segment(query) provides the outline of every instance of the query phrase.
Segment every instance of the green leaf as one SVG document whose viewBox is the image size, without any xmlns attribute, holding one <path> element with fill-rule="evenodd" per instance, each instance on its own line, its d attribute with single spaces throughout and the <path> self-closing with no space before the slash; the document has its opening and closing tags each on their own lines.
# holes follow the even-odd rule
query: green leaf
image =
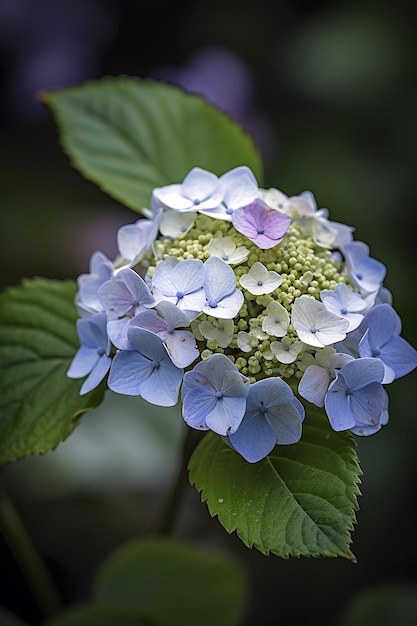
<svg viewBox="0 0 417 626">
<path fill-rule="evenodd" d="M 116 607 L 91 604 L 87 604 L 67 611 L 48 621 L 44 626 L 161 626 L 142 617 L 136 611 L 131 611 L 122 607 Z"/>
<path fill-rule="evenodd" d="M 150 204 L 151 191 L 154 187 L 182 181 L 192 167 L 198 166 L 219 174 L 243 163 L 250 167 L 261 182 L 260 158 L 251 138 L 226 115 L 196 95 L 187 94 L 178 88 L 153 81 L 129 77 L 109 77 L 77 87 L 43 93 L 42 100 L 52 112 L 59 128 L 63 148 L 74 166 L 87 178 L 98 184 L 106 192 L 129 207 L 139 212 Z"/>
<path fill-rule="evenodd" d="M 141 613 L 162 626 L 214 626 L 233 626 L 240 623 L 245 608 L 246 588 L 246 577 L 237 565 L 215 554 L 209 554 L 188 545 L 168 540 L 157 539 L 130 543 L 111 556 L 98 575 L 95 593 L 95 602 L 117 604 L 130 609 L 139 608 Z"/>
<path fill-rule="evenodd" d="M 255 464 L 248 463 L 237 453 L 224 444 L 221 438 L 211 433 L 205 436 L 195 450 L 189 462 L 189 479 L 201 493 L 202 500 L 206 501 L 211 516 L 216 516 L 229 533 L 235 531 L 248 548 L 254 546 L 264 554 L 272 553 L 284 558 L 291 556 L 341 556 L 355 560 L 349 548 L 351 540 L 350 535 L 355 519 L 360 471 L 352 437 L 346 433 L 337 433 L 331 430 L 323 412 L 319 410 L 309 411 L 304 424 L 303 438 L 295 445 L 277 446 L 269 456 Z"/>
<path fill-rule="evenodd" d="M 68 436 L 77 424 L 82 413 L 98 405 L 103 398 L 104 388 L 99 388 L 84 396 L 78 395 L 83 380 L 70 380 L 65 374 L 79 345 L 76 329 L 77 312 L 73 302 L 77 285 L 72 281 L 62 282 L 35 278 L 0 295 L 0 463 L 18 459 L 33 453 L 44 453 L 53 449 Z"/>
</svg>

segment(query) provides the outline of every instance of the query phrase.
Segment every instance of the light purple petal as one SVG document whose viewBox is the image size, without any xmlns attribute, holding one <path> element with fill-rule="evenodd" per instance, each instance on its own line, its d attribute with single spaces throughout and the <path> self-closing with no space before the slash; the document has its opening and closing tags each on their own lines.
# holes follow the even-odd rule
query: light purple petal
<svg viewBox="0 0 417 626">
<path fill-rule="evenodd" d="M 152 309 L 148 309 L 140 312 L 131 320 L 131 325 L 140 327 L 157 334 L 163 332 L 167 331 L 167 322 L 163 318 L 159 316 L 156 310 Z M 176 309 L 175 305 L 171 305 L 175 307 Z"/>
<path fill-rule="evenodd" d="M 246 206 L 234 211 L 232 218 L 233 227 L 247 237 L 261 249 L 269 249 L 280 243 L 290 224 L 290 216 L 277 210 L 270 208 L 262 199 L 258 198 Z"/>
<path fill-rule="evenodd" d="M 99 290 L 99 297 L 104 307 L 108 314 L 114 317 L 120 317 L 126 314 L 137 313 L 140 307 L 151 307 L 154 303 L 154 299 L 145 282 L 136 272 L 129 268 L 121 270 L 113 279 L 103 284 Z"/>
</svg>

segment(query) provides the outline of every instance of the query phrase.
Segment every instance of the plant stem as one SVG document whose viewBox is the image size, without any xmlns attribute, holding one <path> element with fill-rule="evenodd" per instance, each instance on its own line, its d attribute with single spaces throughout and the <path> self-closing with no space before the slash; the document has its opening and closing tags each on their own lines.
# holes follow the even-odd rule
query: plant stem
<svg viewBox="0 0 417 626">
<path fill-rule="evenodd" d="M 39 607 L 45 617 L 51 617 L 60 609 L 60 599 L 54 583 L 50 576 L 40 555 L 36 549 L 14 505 L 4 490 L 0 495 L 0 526 L 2 533 L 15 557 Z"/>
<path fill-rule="evenodd" d="M 192 453 L 203 434 L 199 431 L 195 430 L 191 428 L 187 428 L 183 444 L 181 462 L 179 467 L 176 481 L 171 492 L 161 521 L 157 530 L 157 534 L 164 536 L 168 535 L 172 532 L 185 489 L 189 483 L 188 478 L 188 463 Z"/>
</svg>

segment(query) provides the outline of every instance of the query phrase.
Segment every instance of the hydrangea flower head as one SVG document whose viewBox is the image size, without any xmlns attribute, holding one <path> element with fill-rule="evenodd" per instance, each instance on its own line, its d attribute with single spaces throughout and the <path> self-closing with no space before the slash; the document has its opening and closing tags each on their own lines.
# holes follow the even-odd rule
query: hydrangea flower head
<svg viewBox="0 0 417 626">
<path fill-rule="evenodd" d="M 78 278 L 77 307 L 83 319 L 78 321 L 81 346 L 67 375 L 86 378 L 81 391 L 86 394 L 108 376 L 108 386 L 117 393 L 141 396 L 151 403 L 172 407 L 181 397 L 183 417 L 187 425 L 198 430 L 211 430 L 223 437 L 232 448 L 250 462 L 257 462 L 281 445 L 298 445 L 310 403 L 325 410 L 331 429 L 352 431 L 355 435 L 372 435 L 388 422 L 388 396 L 384 386 L 417 366 L 417 353 L 401 336 L 401 321 L 392 306 L 392 298 L 383 285 L 386 267 L 371 257 L 368 245 L 353 240 L 353 227 L 328 220 L 328 209 L 318 209 L 313 194 L 287 195 L 276 189 L 260 189 L 251 169 L 242 165 L 220 175 L 194 167 L 181 183 L 174 183 L 153 190 L 152 205 L 145 218 L 118 230 L 119 256 L 113 263 L 99 251 L 92 256 L 89 273 Z"/>
</svg>

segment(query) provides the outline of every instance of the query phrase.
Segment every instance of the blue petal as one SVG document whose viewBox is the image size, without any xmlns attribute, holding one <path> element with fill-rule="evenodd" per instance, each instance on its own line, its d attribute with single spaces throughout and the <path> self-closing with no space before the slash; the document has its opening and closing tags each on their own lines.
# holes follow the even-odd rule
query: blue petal
<svg viewBox="0 0 417 626">
<path fill-rule="evenodd" d="M 401 321 L 398 315 L 392 307 L 388 304 L 380 304 L 369 311 L 363 321 L 362 327 L 365 327 L 369 329 L 370 341 L 371 346 L 375 349 L 380 349 L 385 344 L 394 336 L 400 334 L 401 330 Z"/>
<path fill-rule="evenodd" d="M 340 373 L 343 377 L 345 381 L 346 387 L 353 391 L 361 388 L 373 382 L 381 383 L 384 377 L 384 367 L 382 361 L 378 358 L 360 358 L 349 362 L 341 368 Z"/>
<path fill-rule="evenodd" d="M 188 388 L 185 393 L 183 384 L 182 403 L 182 411 L 183 417 L 186 423 L 193 428 L 201 430 L 208 430 L 208 426 L 206 424 L 206 416 L 214 410 L 216 403 L 216 399 L 214 393 L 205 387 Z M 193 372 L 187 372 L 184 377 L 184 385 L 187 378 Z"/>
<path fill-rule="evenodd" d="M 205 275 L 204 287 L 208 304 L 212 300 L 217 302 L 229 295 L 236 289 L 236 277 L 232 269 L 228 264 L 218 257 L 212 256 L 204 263 Z"/>
<path fill-rule="evenodd" d="M 153 370 L 151 376 L 140 385 L 140 393 L 141 397 L 150 403 L 161 406 L 173 406 L 177 403 L 179 390 L 182 380 L 183 374 L 183 370 L 176 367 L 167 356 L 159 362 L 159 366 Z"/>
<path fill-rule="evenodd" d="M 278 445 L 283 445 L 294 444 L 300 440 L 302 433 L 302 421 L 300 414 L 295 405 L 290 403 L 273 406 L 266 412 L 266 418 L 276 432 L 277 440 Z"/>
<path fill-rule="evenodd" d="M 353 393 L 350 400 L 351 406 L 351 410 L 357 424 L 362 424 L 375 426 L 379 423 L 382 411 L 385 403 L 384 390 L 380 383 L 375 382 L 363 387 Z"/>
<path fill-rule="evenodd" d="M 246 405 L 246 397 L 227 397 L 225 396 L 217 401 L 216 405 L 212 412 L 206 416 L 206 425 L 213 431 L 221 435 L 229 435 L 237 430 L 244 416 Z"/>
<path fill-rule="evenodd" d="M 107 318 L 105 312 L 99 313 L 88 318 L 78 319 L 76 323 L 78 336 L 79 334 L 80 343 L 85 346 L 98 348 L 102 348 L 107 351 L 109 349 L 107 333 Z"/>
<path fill-rule="evenodd" d="M 395 374 L 395 378 L 401 377 L 411 372 L 417 365 L 417 352 L 406 340 L 401 337 L 394 337 L 389 343 L 384 346 L 380 357 L 388 366 L 394 370 Z"/>
<path fill-rule="evenodd" d="M 336 431 L 343 431 L 352 428 L 357 424 L 354 416 L 351 411 L 349 403 L 346 396 L 346 385 L 343 377 L 339 375 L 330 385 L 325 398 L 325 410 L 332 428 Z"/>
<path fill-rule="evenodd" d="M 82 386 L 80 391 L 80 395 L 84 395 L 98 386 L 102 381 L 105 377 L 110 368 L 112 360 L 111 358 L 103 354 L 97 361 L 89 376 L 84 382 Z"/>
<path fill-rule="evenodd" d="M 128 330 L 128 338 L 131 346 L 150 361 L 158 361 L 165 358 L 169 359 L 165 348 L 159 336 L 148 330 L 134 326 L 131 326 Z"/>
<path fill-rule="evenodd" d="M 139 396 L 141 385 L 151 376 L 153 371 L 152 362 L 141 354 L 134 350 L 129 351 L 125 350 L 117 353 L 113 359 L 108 380 L 108 385 L 111 390 L 117 393 L 133 396 Z"/>
<path fill-rule="evenodd" d="M 192 371 L 185 373 L 182 391 L 183 405 L 183 415 L 186 422 L 194 427 L 201 429 L 210 428 L 219 434 L 225 435 L 236 430 L 245 412 L 247 389 L 247 379 L 241 375 L 237 369 L 224 354 L 215 354 L 204 361 L 197 364 Z"/>
<path fill-rule="evenodd" d="M 254 463 L 260 460 L 269 454 L 277 443 L 277 434 L 271 426 L 263 416 L 257 414 L 251 417 L 245 417 L 236 432 L 229 435 L 229 440 L 233 447 L 250 463 Z"/>
<path fill-rule="evenodd" d="M 258 411 L 261 405 L 267 408 L 281 404 L 286 404 L 293 401 L 294 395 L 289 385 L 283 380 L 277 377 L 272 377 L 270 378 L 264 379 L 250 385 L 247 401 L 248 406 L 248 410 L 254 410 Z"/>
<path fill-rule="evenodd" d="M 91 372 L 99 358 L 97 348 L 92 348 L 84 346 L 81 346 L 75 355 L 67 372 L 67 376 L 70 378 L 80 378 L 85 376 Z"/>
</svg>

